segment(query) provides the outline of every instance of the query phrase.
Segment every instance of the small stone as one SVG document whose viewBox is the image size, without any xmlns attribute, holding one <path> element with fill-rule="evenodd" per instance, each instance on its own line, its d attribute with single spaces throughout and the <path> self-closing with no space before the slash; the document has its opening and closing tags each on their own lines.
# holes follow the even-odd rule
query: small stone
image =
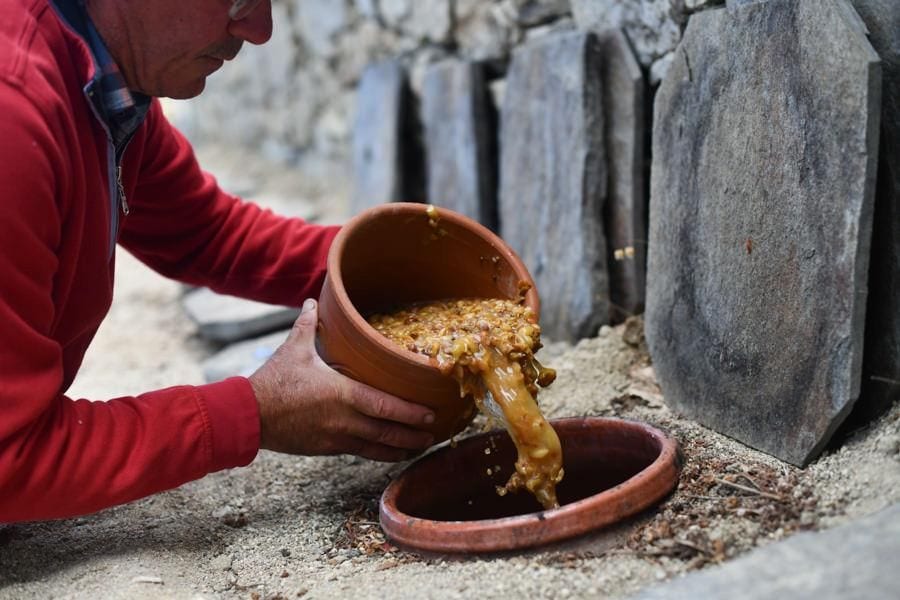
<svg viewBox="0 0 900 600">
<path fill-rule="evenodd" d="M 880 438 L 879 438 L 876 444 L 877 450 L 889 456 L 892 456 L 900 453 L 900 434 L 893 434 L 887 433 Z"/>
<path fill-rule="evenodd" d="M 639 316 L 634 316 L 628 318 L 625 322 L 622 337 L 625 343 L 633 347 L 639 347 L 644 340 L 644 326 L 643 319 Z"/>
<path fill-rule="evenodd" d="M 233 561 L 233 555 L 223 554 L 214 558 L 211 562 L 211 567 L 215 570 L 220 571 L 224 571 L 228 570 L 232 567 Z"/>
<path fill-rule="evenodd" d="M 815 524 L 817 520 L 817 514 L 811 511 L 802 511 L 800 518 L 800 522 L 801 526 L 805 527 L 809 527 Z"/>
</svg>

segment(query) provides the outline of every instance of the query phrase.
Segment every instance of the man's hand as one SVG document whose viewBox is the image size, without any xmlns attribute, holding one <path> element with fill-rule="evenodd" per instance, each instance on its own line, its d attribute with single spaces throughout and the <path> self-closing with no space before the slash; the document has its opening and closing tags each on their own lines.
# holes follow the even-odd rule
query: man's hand
<svg viewBox="0 0 900 600">
<path fill-rule="evenodd" d="M 269 360 L 249 378 L 258 402 L 261 422 L 261 448 L 293 454 L 314 455 L 349 453 L 380 461 L 397 461 L 407 459 L 434 443 L 432 435 L 419 429 L 435 420 L 431 409 L 401 399 L 345 377 L 325 364 L 315 351 L 315 335 L 317 323 L 317 307 L 315 301 L 307 300 L 287 339 Z"/>
</svg>

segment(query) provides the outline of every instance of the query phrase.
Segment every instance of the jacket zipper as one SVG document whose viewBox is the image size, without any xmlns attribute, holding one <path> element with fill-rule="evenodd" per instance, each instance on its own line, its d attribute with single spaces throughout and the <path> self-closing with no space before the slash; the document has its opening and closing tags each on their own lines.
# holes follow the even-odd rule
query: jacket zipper
<svg viewBox="0 0 900 600">
<path fill-rule="evenodd" d="M 125 192 L 124 186 L 122 180 L 122 167 L 120 163 L 116 168 L 116 180 L 122 211 L 125 216 L 128 216 L 130 211 Z"/>
<path fill-rule="evenodd" d="M 88 105 L 107 137 L 107 159 L 108 169 L 107 174 L 111 205 L 109 241 L 109 258 L 113 256 L 115 248 L 119 226 L 118 208 L 120 207 L 126 217 L 130 211 L 125 194 L 122 178 L 122 168 L 113 143 L 111 133 L 98 112 L 92 100 L 94 93 L 85 86 L 84 91 L 88 98 Z M 130 139 L 125 144 L 121 154 L 123 155 L 129 144 Z M 113 201 L 113 195 L 117 196 L 118 202 Z"/>
<path fill-rule="evenodd" d="M 114 207 L 119 204 L 124 215 L 128 215 L 130 211 L 125 193 L 122 177 L 122 169 L 119 158 L 116 154 L 110 131 L 101 117 L 93 101 L 95 93 L 91 86 L 95 82 L 93 78 L 81 88 L 92 113 L 106 134 L 108 145 L 107 178 L 111 204 L 111 212 L 109 257 L 112 258 L 115 248 L 119 226 L 118 210 Z M 66 28 L 80 39 L 81 36 L 55 2 L 49 2 Z M 124 154 L 131 140 L 129 139 L 125 142 L 120 156 Z M 117 194 L 120 202 L 115 204 L 112 199 L 112 194 Z M 93 52 L 87 44 L 83 42 L 93 57 Z"/>
</svg>

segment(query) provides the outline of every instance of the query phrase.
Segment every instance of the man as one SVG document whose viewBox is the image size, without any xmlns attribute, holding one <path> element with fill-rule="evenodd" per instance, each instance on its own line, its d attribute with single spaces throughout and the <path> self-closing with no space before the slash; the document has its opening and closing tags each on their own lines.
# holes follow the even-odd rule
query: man
<svg viewBox="0 0 900 600">
<path fill-rule="evenodd" d="M 67 398 L 65 394 L 112 299 L 116 243 L 159 272 L 178 280 L 261 301 L 297 305 L 318 293 L 324 278 L 325 256 L 337 229 L 280 218 L 224 193 L 197 165 L 187 141 L 168 124 L 155 97 L 189 98 L 202 92 L 206 77 L 236 55 L 244 41 L 260 45 L 269 39 L 272 29 L 270 0 L 0 0 L 0 229 L 0 522 L 48 519 L 88 513 L 180 485 L 214 471 L 249 464 L 260 448 L 301 455 L 351 453 L 378 460 L 400 460 L 427 447 L 433 439 L 420 429 L 435 418 L 429 410 L 349 380 L 327 367 L 315 353 L 316 306 L 308 299 L 286 343 L 254 375 L 209 385 L 178 387 L 100 402 Z"/>
</svg>

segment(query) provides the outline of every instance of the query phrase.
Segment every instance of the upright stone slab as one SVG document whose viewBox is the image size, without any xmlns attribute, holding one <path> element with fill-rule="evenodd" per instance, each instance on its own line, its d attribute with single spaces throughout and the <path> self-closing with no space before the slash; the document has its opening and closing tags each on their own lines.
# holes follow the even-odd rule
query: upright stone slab
<svg viewBox="0 0 900 600">
<path fill-rule="evenodd" d="M 199 288 L 186 294 L 181 303 L 190 319 L 197 325 L 199 334 L 205 338 L 218 343 L 230 343 L 267 333 L 277 329 L 289 328 L 299 315 L 299 309 L 253 301 L 216 293 L 207 288 Z"/>
<path fill-rule="evenodd" d="M 870 41 L 882 60 L 882 101 L 880 147 L 870 270 L 862 387 L 860 398 L 853 412 L 851 426 L 856 426 L 888 408 L 900 398 L 900 41 L 900 3 L 896 0 L 853 0 L 853 4 L 870 32 Z"/>
<path fill-rule="evenodd" d="M 608 258 L 610 303 L 610 320 L 615 323 L 644 311 L 647 238 L 646 206 L 648 201 L 645 181 L 645 82 L 641 69 L 623 32 L 617 29 L 601 32 L 603 98 L 608 179 L 608 194 L 604 214 Z"/>
<path fill-rule="evenodd" d="M 203 361 L 202 366 L 205 381 L 209 383 L 217 382 L 233 376 L 249 377 L 267 361 L 287 338 L 290 332 L 289 328 L 278 331 L 259 337 L 238 342 L 230 345 Z"/>
<path fill-rule="evenodd" d="M 516 51 L 509 69 L 501 114 L 500 225 L 501 235 L 521 257 L 534 277 L 541 300 L 541 325 L 548 339 L 573 341 L 596 333 L 597 327 L 607 321 L 609 312 L 606 246 L 602 218 L 607 184 L 599 43 L 593 34 L 568 33 L 543 38 Z"/>
<path fill-rule="evenodd" d="M 409 160 L 415 153 L 416 138 L 413 132 L 414 107 L 405 71 L 399 61 L 388 60 L 370 65 L 363 73 L 357 92 L 355 121 L 353 129 L 353 164 L 354 188 L 351 200 L 351 210 L 354 214 L 360 211 L 385 202 L 422 200 L 415 191 L 416 165 Z"/>
<path fill-rule="evenodd" d="M 425 75 L 421 93 L 422 119 L 425 135 L 428 202 L 465 214 L 493 230 L 497 228 L 496 157 L 496 118 L 487 87 L 484 68 L 480 63 L 449 60 L 430 66 Z"/>
<path fill-rule="evenodd" d="M 773 0 L 698 13 L 691 18 L 672 65 L 656 96 L 653 142 L 646 331 L 657 374 L 668 402 L 676 409 L 717 430 L 792 463 L 802 466 L 815 456 L 850 409 L 859 394 L 880 106 L 880 64 L 847 0 Z"/>
</svg>

